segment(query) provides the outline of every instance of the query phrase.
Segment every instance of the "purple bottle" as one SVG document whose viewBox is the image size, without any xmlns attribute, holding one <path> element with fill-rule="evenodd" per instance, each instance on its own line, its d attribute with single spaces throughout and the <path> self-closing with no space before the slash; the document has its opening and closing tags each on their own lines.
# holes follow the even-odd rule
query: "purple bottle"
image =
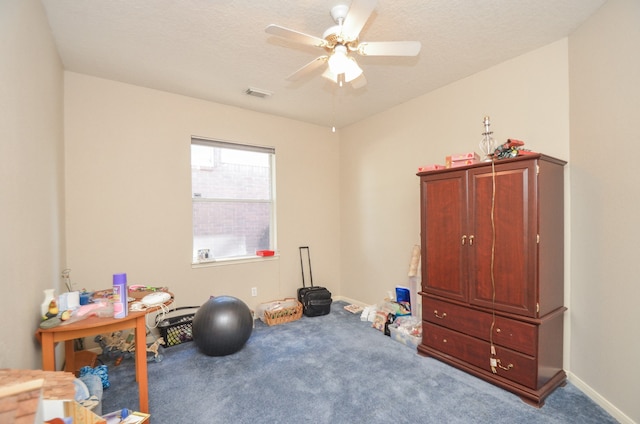
<svg viewBox="0 0 640 424">
<path fill-rule="evenodd" d="M 124 318 L 128 315 L 127 292 L 127 282 L 126 273 L 119 274 L 113 274 L 113 298 L 114 318 Z"/>
</svg>

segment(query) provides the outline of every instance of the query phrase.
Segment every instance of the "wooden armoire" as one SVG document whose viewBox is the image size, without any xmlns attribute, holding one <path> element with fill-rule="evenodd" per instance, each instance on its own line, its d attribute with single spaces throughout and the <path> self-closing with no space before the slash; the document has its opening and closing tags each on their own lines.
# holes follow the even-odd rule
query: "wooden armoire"
<svg viewBox="0 0 640 424">
<path fill-rule="evenodd" d="M 417 352 L 438 359 L 516 394 L 529 403 L 540 407 L 549 393 L 567 381 L 563 367 L 564 261 L 564 161 L 540 154 L 527 153 L 514 158 L 419 173 L 421 196 L 422 300 L 423 337 Z"/>
</svg>

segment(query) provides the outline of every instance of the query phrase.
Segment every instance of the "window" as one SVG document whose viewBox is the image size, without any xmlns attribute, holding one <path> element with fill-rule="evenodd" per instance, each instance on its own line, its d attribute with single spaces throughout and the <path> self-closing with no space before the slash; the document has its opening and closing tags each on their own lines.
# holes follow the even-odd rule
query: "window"
<svg viewBox="0 0 640 424">
<path fill-rule="evenodd" d="M 228 259 L 255 257 L 257 250 L 275 250 L 275 148 L 253 146 L 193 138 L 191 144 L 192 202 L 193 226 L 193 263 L 200 263 Z"/>
</svg>

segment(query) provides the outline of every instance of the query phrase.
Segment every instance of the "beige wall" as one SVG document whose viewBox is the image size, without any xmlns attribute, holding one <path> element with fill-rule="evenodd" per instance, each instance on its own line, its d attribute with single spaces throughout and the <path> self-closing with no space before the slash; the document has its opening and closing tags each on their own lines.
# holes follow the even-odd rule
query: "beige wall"
<svg viewBox="0 0 640 424">
<path fill-rule="evenodd" d="M 211 295 L 230 295 L 238 297 L 253 307 L 260 302 L 294 295 L 301 284 L 298 246 L 309 245 L 312 251 L 314 278 L 336 293 L 340 293 L 339 256 L 338 138 L 326 128 L 138 87 L 67 72 L 65 76 L 66 206 L 68 266 L 72 269 L 72 280 L 79 288 L 96 289 L 110 287 L 113 273 L 127 272 L 128 283 L 167 286 L 176 294 L 176 306 L 201 305 Z M 190 141 L 191 135 L 276 147 L 276 176 L 278 258 L 244 263 L 192 268 Z M 258 297 L 251 297 L 251 287 L 258 287 Z"/>
<path fill-rule="evenodd" d="M 636 0 L 610 0 L 569 39 L 571 122 L 572 239 L 571 272 L 572 277 L 571 352 L 571 372 L 601 403 L 614 405 L 626 414 L 617 417 L 624 422 L 640 422 L 640 323 L 637 300 L 640 296 L 640 287 L 636 265 L 639 250 L 640 228 L 636 223 L 640 210 L 640 186 L 633 155 L 640 145 L 640 128 L 638 122 L 640 115 L 640 2 Z"/>
<path fill-rule="evenodd" d="M 356 124 L 342 131 L 340 148 L 341 172 L 342 265 L 343 295 L 370 303 L 377 303 L 398 284 L 408 284 L 407 274 L 413 245 L 419 243 L 419 181 L 415 174 L 419 166 L 437 163 L 444 164 L 446 155 L 480 150 L 478 146 L 484 132 L 483 116 L 490 116 L 495 139 L 502 144 L 508 137 L 523 140 L 526 148 L 569 161 L 568 85 L 567 41 L 563 40 L 479 73 Z"/>
<path fill-rule="evenodd" d="M 33 335 L 40 319 L 40 304 L 44 298 L 43 289 L 60 288 L 61 280 L 60 275 L 64 265 L 63 185 L 62 67 L 55 49 L 43 9 L 40 1 L 2 1 L 0 3 L 0 158 L 3 162 L 0 166 L 0 308 L 3 319 L 0 329 L 0 368 L 37 368 L 41 366 L 40 351 Z"/>
</svg>

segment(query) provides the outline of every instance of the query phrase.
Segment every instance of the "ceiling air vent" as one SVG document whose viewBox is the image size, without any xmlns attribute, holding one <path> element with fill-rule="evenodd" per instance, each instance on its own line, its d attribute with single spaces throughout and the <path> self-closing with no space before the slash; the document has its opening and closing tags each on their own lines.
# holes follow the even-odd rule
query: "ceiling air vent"
<svg viewBox="0 0 640 424">
<path fill-rule="evenodd" d="M 245 94 L 252 96 L 262 98 L 268 97 L 272 95 L 273 93 L 269 91 L 266 90 L 250 87 L 245 90 Z"/>
</svg>

